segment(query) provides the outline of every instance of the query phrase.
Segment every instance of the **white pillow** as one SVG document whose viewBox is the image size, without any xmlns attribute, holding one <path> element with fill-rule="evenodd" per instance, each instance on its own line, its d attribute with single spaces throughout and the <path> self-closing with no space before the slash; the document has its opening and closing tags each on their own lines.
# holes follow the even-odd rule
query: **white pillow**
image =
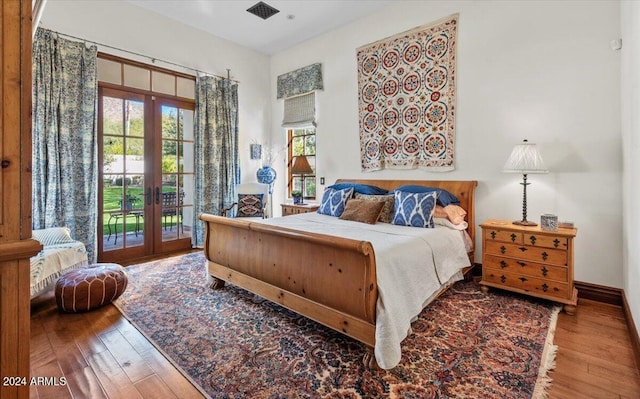
<svg viewBox="0 0 640 399">
<path fill-rule="evenodd" d="M 33 238 L 40 242 L 43 246 L 61 244 L 74 242 L 70 235 L 70 230 L 65 227 L 53 227 L 48 229 L 34 230 L 32 232 Z"/>
</svg>

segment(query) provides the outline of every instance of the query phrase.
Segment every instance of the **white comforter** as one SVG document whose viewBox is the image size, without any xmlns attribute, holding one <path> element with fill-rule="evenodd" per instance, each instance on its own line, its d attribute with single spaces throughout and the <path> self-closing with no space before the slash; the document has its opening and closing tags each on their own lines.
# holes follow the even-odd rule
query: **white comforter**
<svg viewBox="0 0 640 399">
<path fill-rule="evenodd" d="M 376 258 L 378 291 L 379 295 L 377 305 L 375 355 L 378 365 L 385 369 L 391 369 L 399 363 L 401 358 L 401 342 L 407 335 L 410 330 L 410 325 L 430 299 L 447 281 L 461 278 L 460 270 L 470 264 L 461 232 L 444 226 L 437 226 L 432 229 L 400 226 L 383 223 L 373 225 L 345 220 L 315 213 L 308 213 L 298 215 L 262 220 L 264 223 L 317 233 L 368 241 L 373 245 Z"/>
</svg>

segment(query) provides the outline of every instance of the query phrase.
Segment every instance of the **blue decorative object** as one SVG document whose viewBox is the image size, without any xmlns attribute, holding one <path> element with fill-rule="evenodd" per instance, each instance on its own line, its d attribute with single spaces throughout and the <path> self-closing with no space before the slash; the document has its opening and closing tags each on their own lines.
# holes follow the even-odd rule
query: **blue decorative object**
<svg viewBox="0 0 640 399">
<path fill-rule="evenodd" d="M 395 188 L 395 192 L 399 191 L 403 192 L 414 193 L 420 193 L 437 192 L 437 204 L 442 206 L 446 206 L 452 204 L 457 205 L 461 204 L 457 197 L 446 190 L 438 188 L 415 185 L 405 185 Z"/>
<path fill-rule="evenodd" d="M 344 210 L 346 204 L 353 194 L 353 187 L 338 190 L 331 188 L 327 188 L 324 193 L 321 205 L 317 211 L 317 213 L 331 216 L 340 217 Z"/>
<path fill-rule="evenodd" d="M 354 188 L 354 193 L 357 193 L 371 195 L 380 195 L 387 194 L 387 190 L 380 188 L 376 186 L 358 183 L 346 182 L 341 183 L 337 183 L 332 185 L 326 188 L 332 188 L 338 190 L 347 188 L 352 187 Z"/>
<path fill-rule="evenodd" d="M 396 225 L 430 228 L 434 227 L 433 215 L 436 204 L 438 193 L 434 191 L 427 193 L 411 193 L 400 191 L 395 191 L 395 213 L 392 223 Z"/>
<path fill-rule="evenodd" d="M 256 174 L 258 182 L 265 184 L 269 184 L 269 194 L 273 193 L 272 192 L 272 188 L 273 184 L 276 179 L 277 175 L 276 171 L 270 166 L 266 165 L 257 170 Z"/>
</svg>

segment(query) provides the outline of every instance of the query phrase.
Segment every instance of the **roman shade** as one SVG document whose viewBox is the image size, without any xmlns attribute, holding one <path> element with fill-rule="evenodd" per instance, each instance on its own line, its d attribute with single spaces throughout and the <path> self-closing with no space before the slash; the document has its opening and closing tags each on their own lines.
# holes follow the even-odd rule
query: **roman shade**
<svg viewBox="0 0 640 399">
<path fill-rule="evenodd" d="M 282 125 L 284 127 L 295 127 L 316 126 L 315 114 L 315 91 L 298 96 L 284 99 L 284 115 Z"/>
</svg>

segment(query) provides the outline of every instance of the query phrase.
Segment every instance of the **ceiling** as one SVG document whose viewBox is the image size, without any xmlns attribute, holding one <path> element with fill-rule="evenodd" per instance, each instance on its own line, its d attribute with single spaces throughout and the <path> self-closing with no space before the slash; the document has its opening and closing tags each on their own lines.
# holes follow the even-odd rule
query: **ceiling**
<svg viewBox="0 0 640 399">
<path fill-rule="evenodd" d="M 128 0 L 132 4 L 152 11 L 217 36 L 268 55 L 274 54 L 381 9 L 395 0 L 307 0 L 303 1 L 281 0 L 263 0 L 269 5 L 280 11 L 266 20 L 245 11 L 260 1 L 253 0 Z"/>
</svg>

